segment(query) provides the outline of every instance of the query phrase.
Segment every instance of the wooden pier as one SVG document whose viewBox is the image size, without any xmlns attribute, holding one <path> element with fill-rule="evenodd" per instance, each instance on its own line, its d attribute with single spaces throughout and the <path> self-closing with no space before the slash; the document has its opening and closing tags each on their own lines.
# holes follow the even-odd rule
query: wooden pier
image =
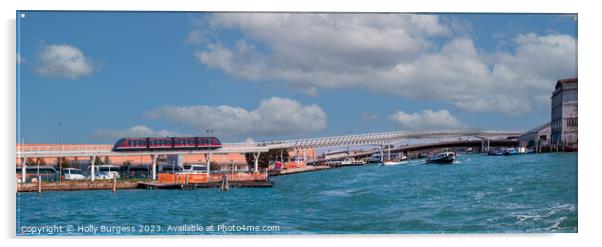
<svg viewBox="0 0 602 247">
<path fill-rule="evenodd" d="M 170 183 L 148 182 L 142 182 L 138 184 L 140 188 L 145 189 L 149 189 L 184 190 L 188 190 L 200 188 L 220 188 L 223 184 L 220 182 L 198 183 L 181 184 L 183 183 Z M 272 181 L 229 181 L 229 188 L 266 188 L 273 187 Z"/>
<path fill-rule="evenodd" d="M 307 172 L 325 170 L 333 168 L 329 166 L 305 166 L 303 167 L 295 168 L 291 168 L 283 170 L 272 170 L 269 172 L 269 176 L 277 176 L 294 174 L 299 173 Z"/>
<path fill-rule="evenodd" d="M 49 182 L 17 184 L 17 192 L 33 192 L 56 191 L 67 191 L 90 190 L 113 190 L 132 189 L 136 189 L 139 187 L 138 182 L 124 181 L 115 182 L 112 180 L 107 180 L 103 181 L 73 181 L 53 182 Z"/>
</svg>

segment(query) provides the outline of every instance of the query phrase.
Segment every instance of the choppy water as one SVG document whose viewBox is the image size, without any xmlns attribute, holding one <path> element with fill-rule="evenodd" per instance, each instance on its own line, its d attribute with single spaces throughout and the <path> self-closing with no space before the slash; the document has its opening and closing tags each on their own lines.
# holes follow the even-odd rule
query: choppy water
<svg viewBox="0 0 602 247">
<path fill-rule="evenodd" d="M 388 167 L 373 165 L 335 169 L 274 177 L 274 188 L 235 188 L 227 192 L 220 192 L 216 189 L 203 189 L 188 191 L 147 190 L 97 191 L 22 193 L 17 194 L 17 235 L 27 235 L 35 227 L 51 226 L 64 227 L 61 231 L 55 230 L 54 234 L 66 234 L 85 235 L 97 230 L 96 234 L 115 234 L 118 229 L 123 234 L 243 234 L 322 233 L 459 233 L 504 232 L 577 232 L 577 153 L 550 153 L 515 156 L 495 156 L 472 155 L 460 156 L 454 165 L 426 165 L 417 160 L 404 165 Z M 263 229 L 271 232 L 258 232 L 230 226 L 271 226 Z M 205 228 L 213 225 L 213 232 Z"/>
</svg>

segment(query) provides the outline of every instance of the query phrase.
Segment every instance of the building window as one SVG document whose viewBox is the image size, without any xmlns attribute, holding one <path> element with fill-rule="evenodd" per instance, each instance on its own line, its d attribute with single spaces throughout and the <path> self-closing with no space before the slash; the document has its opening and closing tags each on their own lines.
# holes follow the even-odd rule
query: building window
<svg viewBox="0 0 602 247">
<path fill-rule="evenodd" d="M 578 126 L 578 122 L 577 117 L 572 117 L 574 118 L 567 118 L 567 127 L 576 127 Z"/>
</svg>

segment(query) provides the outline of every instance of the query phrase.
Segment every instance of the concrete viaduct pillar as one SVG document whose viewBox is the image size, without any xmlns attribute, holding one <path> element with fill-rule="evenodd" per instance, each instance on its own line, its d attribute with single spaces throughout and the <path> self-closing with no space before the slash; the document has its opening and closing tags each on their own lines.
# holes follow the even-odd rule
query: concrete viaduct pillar
<svg viewBox="0 0 602 247">
<path fill-rule="evenodd" d="M 27 167 L 26 162 L 27 161 L 26 157 L 22 157 L 21 159 L 22 171 L 21 169 L 22 174 L 21 183 L 25 183 L 26 181 L 26 171 Z"/>
<path fill-rule="evenodd" d="M 210 152 L 205 154 L 204 154 L 206 161 L 206 168 L 207 178 L 209 178 L 210 174 L 210 165 L 212 153 Z"/>
<path fill-rule="evenodd" d="M 156 154 L 152 155 L 151 154 L 152 162 L 152 180 L 156 180 L 157 165 L 157 161 L 158 155 Z"/>
<path fill-rule="evenodd" d="M 258 171 L 258 160 L 260 153 L 261 152 L 256 152 L 258 153 L 253 153 L 254 161 L 254 172 L 257 173 Z"/>
<path fill-rule="evenodd" d="M 96 156 L 92 156 L 90 159 L 91 163 L 90 170 L 90 175 L 91 181 L 95 181 L 95 166 Z"/>
</svg>

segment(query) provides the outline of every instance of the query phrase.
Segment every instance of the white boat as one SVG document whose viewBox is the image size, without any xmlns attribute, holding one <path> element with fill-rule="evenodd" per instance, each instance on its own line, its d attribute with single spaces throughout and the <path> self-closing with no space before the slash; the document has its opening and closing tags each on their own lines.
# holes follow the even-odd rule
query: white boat
<svg viewBox="0 0 602 247">
<path fill-rule="evenodd" d="M 391 166 L 398 165 L 406 163 L 405 161 L 385 161 L 381 164 L 384 166 Z"/>
<path fill-rule="evenodd" d="M 367 163 L 363 160 L 357 160 L 353 158 L 346 158 L 345 160 L 341 162 L 341 165 L 363 165 Z"/>
<path fill-rule="evenodd" d="M 397 157 L 397 158 L 389 160 L 386 160 L 381 163 L 381 165 L 388 166 L 400 165 L 401 164 L 407 163 L 408 159 L 408 157 L 402 154 L 398 156 Z"/>
</svg>

